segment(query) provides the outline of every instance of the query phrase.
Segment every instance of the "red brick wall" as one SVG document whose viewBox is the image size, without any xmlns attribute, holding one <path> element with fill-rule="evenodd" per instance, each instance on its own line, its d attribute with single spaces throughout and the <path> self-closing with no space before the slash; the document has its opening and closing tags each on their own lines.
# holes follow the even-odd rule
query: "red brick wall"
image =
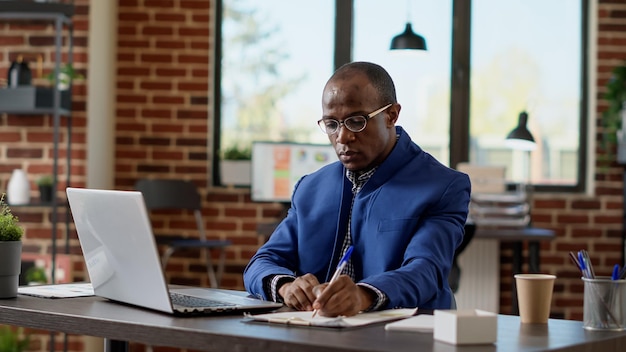
<svg viewBox="0 0 626 352">
<path fill-rule="evenodd" d="M 579 273 L 568 257 L 567 251 L 576 251 L 583 248 L 589 251 L 597 275 L 610 275 L 613 265 L 622 261 L 621 253 L 623 186 L 622 179 L 624 168 L 614 163 L 598 161 L 593 166 L 595 185 L 592 196 L 572 194 L 548 194 L 536 195 L 532 217 L 535 226 L 553 228 L 558 235 L 554 241 L 542 244 L 542 269 L 557 276 L 551 314 L 569 319 L 582 320 L 582 294 L 583 288 Z M 596 122 L 596 145 L 600 145 L 602 129 L 599 117 L 608 105 L 603 99 L 606 84 L 614 67 L 626 63 L 626 3 L 619 0 L 599 0 L 597 10 L 597 38 L 595 44 L 598 50 L 594 58 L 597 62 L 597 67 L 590 67 L 591 72 L 596 71 L 597 99 L 598 103 L 594 114 L 589 119 Z M 501 308 L 503 312 L 509 311 L 510 301 L 509 289 L 511 283 L 510 260 L 510 249 L 503 245 L 502 260 L 502 289 Z M 604 155 L 604 151 L 598 146 L 595 151 L 596 157 Z"/>
<path fill-rule="evenodd" d="M 12 169 L 21 168 L 27 172 L 31 186 L 31 198 L 34 203 L 38 198 L 38 192 L 35 183 L 36 179 L 43 174 L 51 174 L 53 169 L 53 115 L 14 115 L 0 114 L 0 192 L 5 192 Z M 19 55 L 24 55 L 28 62 L 33 76 L 33 84 L 43 86 L 52 85 L 44 78 L 54 67 L 54 25 L 47 22 L 15 21 L 17 22 L 0 22 L 0 86 L 4 87 L 10 63 Z M 49 255 L 52 249 L 51 242 L 51 209 L 38 207 L 13 207 L 13 213 L 18 216 L 25 230 L 25 234 L 23 251 L 43 255 Z M 72 182 L 84 183 L 85 168 L 86 80 L 76 80 L 73 88 L 71 166 Z M 86 71 L 89 0 L 76 0 L 76 13 L 73 18 L 74 28 L 74 68 L 89 79 Z M 66 164 L 68 133 L 66 128 L 69 118 L 61 117 L 59 156 L 59 184 L 56 192 L 61 197 L 66 184 L 67 162 Z M 31 351 L 49 351 L 50 333 L 28 330 L 32 335 Z M 84 350 L 81 336 L 68 336 L 68 351 L 80 351 Z M 56 234 L 58 253 L 65 253 L 65 230 L 63 226 L 58 226 Z M 73 255 L 74 264 L 82 271 L 82 261 L 76 241 L 72 241 L 69 250 L 78 255 Z M 56 334 L 55 342 L 57 350 L 63 350 L 62 334 Z M 42 57 L 43 75 L 39 76 L 37 71 L 37 57 Z M 59 212 L 59 222 L 64 223 L 65 211 L 61 208 Z M 63 62 L 67 59 L 67 45 L 62 50 Z M 78 272 L 74 279 L 83 280 L 82 272 Z"/>
<path fill-rule="evenodd" d="M 200 187 L 204 201 L 205 224 L 212 237 L 231 239 L 235 244 L 228 249 L 226 274 L 222 282 L 224 287 L 242 289 L 241 271 L 263 240 L 256 232 L 257 224 L 275 221 L 281 210 L 280 205 L 251 203 L 248 189 L 213 187 L 210 181 L 212 130 L 210 68 L 214 62 L 211 26 L 212 1 L 206 0 L 119 0 L 118 79 L 116 114 L 115 188 L 130 189 L 137 178 L 147 177 L 184 178 L 193 181 Z M 553 315 L 570 319 L 582 319 L 582 286 L 578 274 L 567 255 L 570 250 L 589 249 L 598 274 L 608 274 L 613 264 L 621 261 L 622 201 L 622 166 L 597 163 L 594 167 L 595 188 L 591 196 L 580 194 L 535 194 L 532 217 L 535 226 L 554 229 L 558 235 L 554 241 L 542 243 L 542 270 L 558 276 L 553 303 Z M 34 181 L 39 174 L 51 172 L 51 116 L 18 116 L 0 114 L 0 187 L 4 190 L 13 168 L 24 168 L 29 173 L 33 199 L 36 195 Z M 626 4 L 620 0 L 599 0 L 597 16 L 597 67 L 591 67 L 597 74 L 598 105 L 594 117 L 597 128 L 596 140 L 600 140 L 601 127 L 597 120 L 607 104 L 601 98 L 612 68 L 626 60 Z M 72 186 L 85 186 L 86 115 L 87 43 L 89 0 L 76 0 L 77 12 L 73 19 L 75 26 L 75 67 L 86 76 L 86 80 L 77 82 L 74 87 L 72 122 Z M 46 73 L 52 68 L 52 27 L 39 24 L 0 23 L 0 77 L 5 77 L 10 63 L 18 53 L 43 54 Z M 19 216 L 26 230 L 25 251 L 50 253 L 50 210 L 36 208 L 18 208 L 13 211 Z M 208 285 L 204 270 L 197 260 L 176 255 L 168 269 L 173 282 Z M 501 312 L 508 313 L 511 309 L 511 245 L 503 242 L 501 254 Z M 193 235 L 191 217 L 187 214 L 158 214 L 153 218 L 159 234 L 177 230 Z M 84 279 L 84 271 L 76 236 L 71 234 L 69 245 L 75 264 L 75 280 Z M 82 350 L 81 339 L 70 336 L 71 350 Z M 59 252 L 64 252 L 64 231 L 58 231 Z M 46 338 L 45 334 L 37 337 L 35 344 L 45 350 Z M 59 195 L 63 194 L 65 178 L 61 177 Z M 62 130 L 61 141 L 67 141 L 67 134 Z M 61 175 L 65 173 L 66 164 L 61 163 Z M 68 152 L 62 143 L 61 157 Z M 44 80 L 37 79 L 36 84 L 45 84 Z"/>
<path fill-rule="evenodd" d="M 14 115 L 0 114 L 0 190 L 4 192 L 13 169 L 21 168 L 27 172 L 31 186 L 31 200 L 37 202 L 38 194 L 35 182 L 40 175 L 53 173 L 53 115 Z M 28 61 L 32 73 L 34 86 L 52 86 L 44 77 L 54 69 L 54 25 L 49 22 L 23 21 L 0 22 L 0 85 L 4 86 L 10 64 L 20 54 Z M 19 218 L 26 231 L 24 250 L 43 254 L 51 252 L 50 232 L 51 210 L 44 208 L 25 208 L 17 207 L 12 210 Z M 73 131 L 71 153 L 72 160 L 71 174 L 84 179 L 85 139 L 84 127 L 86 123 L 85 112 L 85 80 L 76 80 L 73 87 L 72 120 Z M 76 1 L 76 14 L 74 18 L 74 68 L 81 74 L 86 75 L 86 61 L 88 0 Z M 58 195 L 62 196 L 67 180 L 66 175 L 68 166 L 66 162 L 68 134 L 67 127 L 69 118 L 63 115 L 60 120 L 59 139 L 59 176 Z M 42 59 L 43 75 L 38 75 L 37 57 Z M 67 60 L 68 47 L 64 46 L 62 50 L 63 61 Z M 62 242 L 65 232 L 57 231 L 57 239 Z M 61 208 L 59 219 L 64 220 L 64 212 Z M 64 45 L 68 44 L 65 36 Z M 60 251 L 64 244 L 60 243 Z"/>
<path fill-rule="evenodd" d="M 211 133 L 208 102 L 210 57 L 211 53 L 209 28 L 210 2 L 194 0 L 182 1 L 145 1 L 119 1 L 117 106 L 116 111 L 115 187 L 122 189 L 131 189 L 138 178 L 182 178 L 193 181 L 200 187 L 202 193 L 206 196 L 209 170 L 208 149 L 211 143 L 207 138 Z M 199 260 L 186 260 L 181 256 L 176 256 L 170 261 L 168 272 L 176 273 L 173 282 L 187 284 L 208 285 L 206 274 Z M 196 236 L 192 214 L 174 214 L 174 218 L 167 216 L 159 216 L 152 218 L 159 233 L 179 232 Z M 207 206 L 204 214 L 208 225 L 214 212 Z M 225 237 L 225 234 L 211 233 L 211 237 Z M 187 255 L 193 259 L 197 255 Z"/>
</svg>

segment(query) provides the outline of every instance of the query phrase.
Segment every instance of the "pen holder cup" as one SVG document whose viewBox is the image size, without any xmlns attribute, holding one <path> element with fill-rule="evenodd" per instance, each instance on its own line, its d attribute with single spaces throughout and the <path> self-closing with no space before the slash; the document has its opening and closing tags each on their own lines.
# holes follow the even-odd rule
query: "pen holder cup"
<svg viewBox="0 0 626 352">
<path fill-rule="evenodd" d="M 626 330 L 626 280 L 612 280 L 608 277 L 598 277 L 594 279 L 582 278 L 584 285 L 584 298 L 583 325 L 584 329 L 589 330 L 618 331 Z"/>
</svg>

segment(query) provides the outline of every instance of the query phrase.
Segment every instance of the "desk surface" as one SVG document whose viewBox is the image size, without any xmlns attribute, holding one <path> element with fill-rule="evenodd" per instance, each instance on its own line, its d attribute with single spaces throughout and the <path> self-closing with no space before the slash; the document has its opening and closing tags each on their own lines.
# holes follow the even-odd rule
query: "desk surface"
<svg viewBox="0 0 626 352">
<path fill-rule="evenodd" d="M 89 335 L 148 344 L 211 351 L 366 351 L 436 351 L 440 352 L 457 351 L 541 351 L 548 350 L 571 351 L 626 351 L 626 332 L 592 332 L 582 329 L 582 322 L 551 319 L 547 325 L 521 325 L 518 316 L 498 315 L 498 340 L 496 344 L 472 346 L 455 346 L 433 340 L 431 333 L 386 332 L 383 324 L 347 330 L 280 326 L 263 323 L 246 322 L 239 316 L 176 318 L 168 315 L 118 304 L 96 297 L 61 299 L 46 299 L 19 295 L 16 299 L 0 300 L 0 323 L 84 335 Z"/>
</svg>

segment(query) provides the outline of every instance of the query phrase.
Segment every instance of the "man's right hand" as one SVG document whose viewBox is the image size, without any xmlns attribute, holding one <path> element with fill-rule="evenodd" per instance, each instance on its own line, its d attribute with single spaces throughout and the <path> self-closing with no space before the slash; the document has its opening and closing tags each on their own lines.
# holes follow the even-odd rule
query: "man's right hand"
<svg viewBox="0 0 626 352">
<path fill-rule="evenodd" d="M 309 311 L 313 310 L 312 305 L 317 298 L 313 291 L 314 287 L 320 284 L 317 279 L 313 274 L 305 274 L 305 275 L 298 277 L 293 281 L 282 285 L 278 290 L 279 295 L 282 297 L 283 301 L 288 307 L 300 310 Z"/>
</svg>

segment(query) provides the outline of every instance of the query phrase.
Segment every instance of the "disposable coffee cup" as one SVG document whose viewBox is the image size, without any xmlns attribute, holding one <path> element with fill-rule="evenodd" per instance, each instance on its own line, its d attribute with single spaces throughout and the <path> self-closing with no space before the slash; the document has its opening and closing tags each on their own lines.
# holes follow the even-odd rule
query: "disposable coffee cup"
<svg viewBox="0 0 626 352">
<path fill-rule="evenodd" d="M 597 277 L 593 279 L 583 278 L 584 287 L 583 327 L 588 330 L 622 331 L 626 329 L 626 280 L 612 280 L 608 277 Z"/>
<path fill-rule="evenodd" d="M 549 318 L 554 282 L 557 276 L 545 274 L 516 274 L 515 276 L 519 311 L 521 323 L 538 324 L 546 324 Z"/>
</svg>

